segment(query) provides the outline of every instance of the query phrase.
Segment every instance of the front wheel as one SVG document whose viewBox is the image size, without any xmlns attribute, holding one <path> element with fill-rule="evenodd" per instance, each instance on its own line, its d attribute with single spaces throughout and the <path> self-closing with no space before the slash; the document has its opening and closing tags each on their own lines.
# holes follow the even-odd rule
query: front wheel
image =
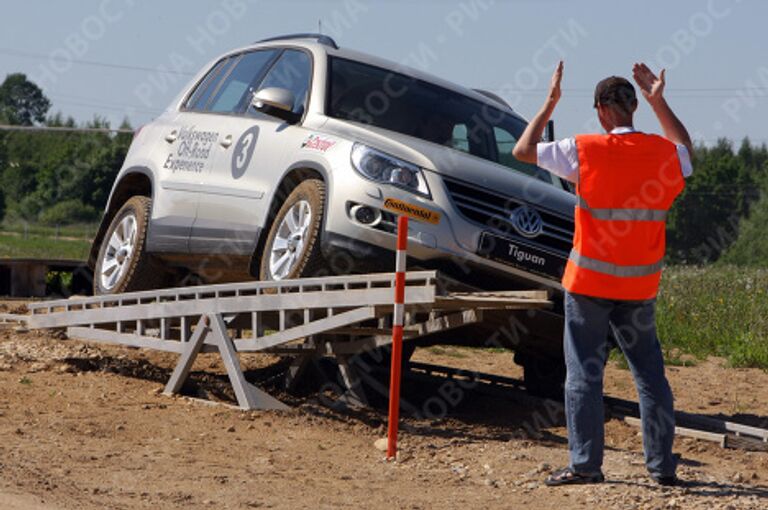
<svg viewBox="0 0 768 510">
<path fill-rule="evenodd" d="M 320 179 L 307 179 L 297 186 L 289 195 L 279 210 L 272 224 L 265 243 L 260 265 L 260 280 L 265 281 L 289 279 L 315 275 L 322 268 L 323 262 L 320 244 L 320 233 L 322 226 L 322 217 L 325 201 L 325 185 Z"/>
<path fill-rule="evenodd" d="M 149 220 L 151 212 L 151 199 L 144 196 L 134 196 L 125 202 L 112 220 L 100 247 L 94 273 L 93 289 L 95 295 L 117 293 L 158 288 L 163 285 L 166 273 L 146 251 L 146 240 Z"/>
</svg>

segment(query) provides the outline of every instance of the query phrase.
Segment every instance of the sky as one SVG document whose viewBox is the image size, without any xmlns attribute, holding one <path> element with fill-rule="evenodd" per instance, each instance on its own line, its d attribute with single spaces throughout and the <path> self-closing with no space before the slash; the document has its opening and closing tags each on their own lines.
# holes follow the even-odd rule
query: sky
<svg viewBox="0 0 768 510">
<path fill-rule="evenodd" d="M 633 2 L 593 0 L 333 0 L 97 0 L 59 1 L 5 1 L 0 26 L 0 76 L 21 71 L 38 84 L 52 101 L 52 110 L 85 122 L 98 114 L 117 126 L 126 116 L 134 126 L 144 124 L 163 111 L 199 69 L 225 51 L 266 37 L 297 32 L 321 32 L 333 36 L 338 44 L 412 66 L 469 87 L 496 91 L 527 119 L 534 115 L 542 102 L 556 61 L 565 60 L 563 97 L 554 115 L 557 137 L 599 131 L 591 101 L 595 83 L 610 74 L 630 77 L 633 62 L 644 61 L 655 70 L 666 67 L 667 99 L 695 140 L 710 144 L 722 137 L 768 144 L 768 32 L 768 2 L 758 0 L 652 0 Z M 660 129 L 648 106 L 641 100 L 635 127 L 650 133 Z"/>
</svg>

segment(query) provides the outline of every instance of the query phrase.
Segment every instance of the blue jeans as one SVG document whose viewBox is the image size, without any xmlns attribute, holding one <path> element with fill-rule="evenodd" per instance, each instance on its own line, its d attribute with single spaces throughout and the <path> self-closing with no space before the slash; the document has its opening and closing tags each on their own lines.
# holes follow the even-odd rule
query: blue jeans
<svg viewBox="0 0 768 510">
<path fill-rule="evenodd" d="M 604 447 L 603 379 L 604 367 L 609 349 L 608 339 L 610 323 L 616 328 L 616 340 L 624 354 L 634 377 L 639 399 L 645 460 L 648 471 L 654 476 L 671 476 L 675 473 L 676 461 L 672 454 L 674 431 L 674 417 L 672 392 L 664 373 L 663 357 L 656 333 L 655 318 L 655 300 L 643 301 L 619 301 L 596 298 L 565 292 L 565 317 L 564 348 L 567 373 L 565 388 L 565 406 L 571 469 L 580 473 L 596 473 L 601 471 Z"/>
</svg>

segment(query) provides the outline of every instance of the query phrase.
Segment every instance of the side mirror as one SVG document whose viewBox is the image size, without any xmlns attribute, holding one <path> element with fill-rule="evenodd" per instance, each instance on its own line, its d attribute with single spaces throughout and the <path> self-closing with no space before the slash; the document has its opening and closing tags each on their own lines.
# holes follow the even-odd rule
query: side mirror
<svg viewBox="0 0 768 510">
<path fill-rule="evenodd" d="M 295 99 L 294 94 L 290 91 L 286 89 L 275 87 L 268 87 L 255 92 L 251 101 L 251 106 L 257 110 L 269 115 L 277 117 L 291 123 L 297 122 L 300 116 L 292 110 Z"/>
</svg>

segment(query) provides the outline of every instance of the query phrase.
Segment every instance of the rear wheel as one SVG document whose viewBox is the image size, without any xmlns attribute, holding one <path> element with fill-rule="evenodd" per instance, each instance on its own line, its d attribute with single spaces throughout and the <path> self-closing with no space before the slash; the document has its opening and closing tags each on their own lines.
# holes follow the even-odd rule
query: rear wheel
<svg viewBox="0 0 768 510">
<path fill-rule="evenodd" d="M 114 217 L 102 241 L 94 271 L 93 294 L 121 293 L 130 291 L 154 289 L 160 287 L 165 283 L 166 273 L 146 250 L 146 239 L 151 209 L 151 198 L 143 196 L 133 196 L 124 204 Z"/>
<path fill-rule="evenodd" d="M 289 195 L 279 210 L 272 224 L 265 243 L 265 247 L 261 259 L 259 276 L 262 281 L 288 279 L 314 275 L 323 267 L 323 261 L 320 244 L 320 233 L 322 226 L 322 217 L 325 201 L 325 185 L 320 179 L 307 179 L 297 186 Z"/>
</svg>

